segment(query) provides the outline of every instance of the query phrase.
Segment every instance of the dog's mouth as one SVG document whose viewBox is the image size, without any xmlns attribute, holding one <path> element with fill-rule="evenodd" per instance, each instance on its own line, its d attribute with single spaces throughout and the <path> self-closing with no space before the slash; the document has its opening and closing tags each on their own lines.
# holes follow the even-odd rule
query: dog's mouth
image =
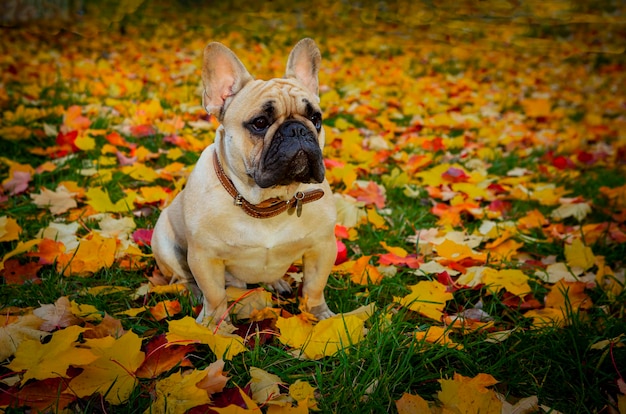
<svg viewBox="0 0 626 414">
<path fill-rule="evenodd" d="M 324 181 L 325 170 L 321 151 L 316 135 L 304 125 L 296 121 L 288 121 L 279 127 L 268 148 L 263 152 L 261 166 L 256 171 L 254 177 L 255 182 L 262 188 L 267 188 L 278 185 L 288 185 L 295 182 L 306 183 L 320 183 Z"/>
</svg>

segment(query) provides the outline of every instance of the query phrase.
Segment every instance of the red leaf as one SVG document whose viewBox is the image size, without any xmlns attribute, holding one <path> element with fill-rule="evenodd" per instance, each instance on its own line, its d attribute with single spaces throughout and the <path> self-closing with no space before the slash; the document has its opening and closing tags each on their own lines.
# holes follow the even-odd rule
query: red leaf
<svg viewBox="0 0 626 414">
<path fill-rule="evenodd" d="M 154 127 L 150 125 L 144 124 L 143 125 L 133 126 L 130 129 L 131 134 L 136 137 L 144 137 L 154 135 L 156 134 L 156 131 Z"/>
<path fill-rule="evenodd" d="M 348 260 L 347 255 L 347 247 L 342 241 L 338 240 L 336 241 L 337 245 L 337 254 L 335 262 L 335 265 L 338 265 L 347 261 Z"/>
<path fill-rule="evenodd" d="M 438 137 L 431 140 L 427 140 L 422 143 L 422 148 L 428 151 L 437 152 L 437 151 L 441 151 L 445 149 L 445 146 L 441 137 Z"/>
<path fill-rule="evenodd" d="M 147 229 L 143 228 L 145 229 L 138 229 L 132 233 L 133 240 L 140 246 L 150 246 L 151 244 L 152 235 L 154 230 L 152 229 Z"/>
<path fill-rule="evenodd" d="M 451 167 L 442 174 L 442 178 L 453 183 L 466 182 L 471 178 L 462 169 Z"/>
<path fill-rule="evenodd" d="M 137 377 L 144 378 L 155 378 L 177 366 L 188 367 L 194 366 L 188 359 L 187 355 L 195 351 L 195 345 L 191 344 L 183 345 L 172 345 L 166 347 L 167 341 L 164 334 L 151 338 L 146 347 L 145 351 L 146 357 L 142 364 L 135 373 Z"/>
<path fill-rule="evenodd" d="M 379 258 L 379 264 L 383 265 L 406 266 L 413 269 L 417 269 L 422 261 L 414 255 L 408 255 L 404 257 L 399 256 L 392 253 L 388 253 L 384 254 L 381 254 Z"/>
<path fill-rule="evenodd" d="M 589 165 L 595 163 L 596 159 L 595 155 L 591 153 L 584 151 L 580 151 L 577 155 L 577 160 L 582 163 L 585 164 Z"/>
<path fill-rule="evenodd" d="M 78 130 L 74 130 L 68 132 L 64 134 L 63 132 L 59 132 L 56 138 L 56 143 L 61 147 L 69 146 L 72 152 L 76 152 L 80 150 L 75 144 L 78 134 Z"/>
<path fill-rule="evenodd" d="M 562 170 L 566 168 L 570 168 L 573 167 L 573 163 L 570 159 L 563 156 L 556 156 L 552 161 L 552 165 L 557 168 Z"/>
</svg>

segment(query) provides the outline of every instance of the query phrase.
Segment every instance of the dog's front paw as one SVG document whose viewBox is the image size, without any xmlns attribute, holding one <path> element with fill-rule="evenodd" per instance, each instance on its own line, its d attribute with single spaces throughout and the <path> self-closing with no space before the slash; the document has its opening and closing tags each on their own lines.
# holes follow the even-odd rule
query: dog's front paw
<svg viewBox="0 0 626 414">
<path fill-rule="evenodd" d="M 206 300 L 202 309 L 196 318 L 196 322 L 201 325 L 208 326 L 218 324 L 223 321 L 230 321 L 230 316 L 226 307 L 226 306 L 218 308 L 217 310 L 207 305 Z"/>
<path fill-rule="evenodd" d="M 323 305 L 319 305 L 312 308 L 308 311 L 312 314 L 319 320 L 327 319 L 331 317 L 335 316 L 335 313 L 330 310 L 326 303 L 321 304 Z"/>
<path fill-rule="evenodd" d="M 282 279 L 278 279 L 278 280 L 270 284 L 271 289 L 278 293 L 282 295 L 286 294 L 290 294 L 292 291 L 292 289 L 290 285 L 286 280 Z"/>
</svg>

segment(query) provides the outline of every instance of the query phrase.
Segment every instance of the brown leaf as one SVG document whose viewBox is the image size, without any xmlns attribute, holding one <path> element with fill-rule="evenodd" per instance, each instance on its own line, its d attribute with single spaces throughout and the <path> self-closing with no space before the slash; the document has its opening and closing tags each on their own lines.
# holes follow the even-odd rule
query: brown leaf
<svg viewBox="0 0 626 414">
<path fill-rule="evenodd" d="M 38 271 L 41 269 L 42 265 L 34 262 L 29 262 L 22 264 L 16 259 L 8 259 L 4 264 L 4 268 L 1 273 L 7 284 L 12 284 L 23 285 L 25 282 L 30 281 L 37 284 L 41 283 L 41 281 L 37 275 Z"/>
<path fill-rule="evenodd" d="M 83 337 L 87 339 L 100 338 L 110 336 L 117 338 L 121 337 L 126 332 L 123 327 L 121 321 L 107 314 L 106 313 L 104 317 L 98 325 L 94 325 L 90 323 L 88 323 L 84 326 L 89 329 L 83 333 Z"/>
<path fill-rule="evenodd" d="M 67 381 L 59 377 L 30 382 L 20 389 L 17 385 L 0 394 L 0 406 L 18 407 L 21 408 L 29 407 L 40 412 L 52 410 L 57 411 L 65 409 L 76 398 L 72 394 L 64 393 L 67 387 Z"/>
<path fill-rule="evenodd" d="M 147 345 L 145 350 L 146 358 L 142 364 L 135 373 L 137 377 L 144 378 L 155 378 L 177 366 L 188 367 L 193 367 L 192 363 L 187 359 L 187 355 L 195 350 L 195 345 L 174 345 L 166 347 L 167 341 L 163 334 L 152 339 Z"/>
</svg>

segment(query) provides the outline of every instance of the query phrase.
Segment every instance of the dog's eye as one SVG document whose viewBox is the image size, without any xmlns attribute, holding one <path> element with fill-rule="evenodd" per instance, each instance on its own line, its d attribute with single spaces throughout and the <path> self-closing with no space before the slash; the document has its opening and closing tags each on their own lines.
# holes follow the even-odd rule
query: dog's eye
<svg viewBox="0 0 626 414">
<path fill-rule="evenodd" d="M 317 130 L 319 131 L 320 130 L 322 125 L 322 121 L 321 114 L 317 113 L 314 113 L 310 118 L 311 121 L 316 129 Z"/>
<path fill-rule="evenodd" d="M 262 116 L 258 117 L 253 120 L 252 121 L 250 125 L 255 131 L 256 132 L 261 132 L 265 131 L 268 127 L 269 125 L 269 121 L 266 117 Z"/>
</svg>

